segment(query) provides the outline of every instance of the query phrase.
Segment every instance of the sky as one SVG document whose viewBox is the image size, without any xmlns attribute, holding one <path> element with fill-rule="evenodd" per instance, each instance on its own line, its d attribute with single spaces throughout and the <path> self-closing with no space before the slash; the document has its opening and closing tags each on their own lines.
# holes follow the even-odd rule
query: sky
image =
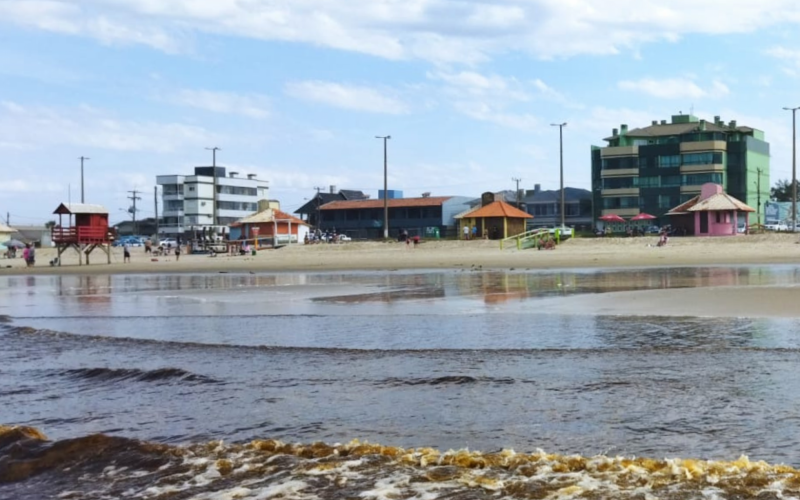
<svg viewBox="0 0 800 500">
<path fill-rule="evenodd" d="M 477 196 L 484 191 L 523 188 L 559 189 L 559 129 L 551 124 L 568 123 L 563 129 L 564 184 L 590 189 L 590 150 L 623 123 L 634 129 L 683 112 L 713 121 L 714 116 L 763 130 L 771 146 L 771 183 L 792 177 L 792 113 L 781 108 L 800 106 L 800 3 L 793 0 L 658 0 L 0 0 L 0 217 L 18 225 L 45 224 L 60 202 L 80 202 L 81 160 L 84 156 L 84 201 L 105 205 L 113 223 L 128 219 L 131 191 L 140 192 L 138 219 L 153 216 L 156 175 L 193 174 L 193 167 L 212 164 L 210 147 L 219 147 L 216 164 L 269 181 L 271 198 L 279 200 L 284 211 L 294 212 L 320 188 L 359 189 L 375 198 L 383 187 L 383 141 L 374 136 L 392 135 L 388 142 L 388 186 L 409 197 L 423 194 Z"/>
</svg>

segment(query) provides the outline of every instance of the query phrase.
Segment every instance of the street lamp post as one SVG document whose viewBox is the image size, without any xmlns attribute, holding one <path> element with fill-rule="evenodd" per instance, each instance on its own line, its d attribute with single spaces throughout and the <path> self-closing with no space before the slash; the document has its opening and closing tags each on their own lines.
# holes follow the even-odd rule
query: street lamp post
<svg viewBox="0 0 800 500">
<path fill-rule="evenodd" d="M 383 192 L 384 210 L 384 235 L 384 239 L 388 239 L 389 235 L 388 216 L 388 183 L 387 179 L 388 169 L 387 144 L 387 140 L 391 139 L 390 135 L 385 136 L 375 136 L 375 138 L 383 140 L 384 150 L 384 188 Z"/>
<path fill-rule="evenodd" d="M 559 127 L 559 140 L 560 162 L 560 195 L 561 201 L 560 205 L 561 217 L 561 224 L 562 230 L 565 226 L 565 210 L 564 187 L 563 160 L 563 128 L 568 124 L 565 122 L 557 124 L 551 124 L 551 126 Z"/>
<path fill-rule="evenodd" d="M 217 219 L 217 182 L 216 159 L 216 152 L 222 148 L 216 147 L 206 148 L 204 149 L 212 151 L 212 165 L 213 185 L 212 218 L 212 225 L 216 228 L 218 220 Z"/>
<path fill-rule="evenodd" d="M 81 156 L 80 158 L 81 162 L 81 204 L 85 203 L 84 194 L 84 162 L 85 160 L 89 160 L 91 158 Z"/>
<path fill-rule="evenodd" d="M 797 221 L 797 190 L 796 167 L 796 112 L 800 107 L 785 107 L 782 109 L 792 111 L 793 136 L 792 145 L 792 232 L 796 231 Z"/>
</svg>

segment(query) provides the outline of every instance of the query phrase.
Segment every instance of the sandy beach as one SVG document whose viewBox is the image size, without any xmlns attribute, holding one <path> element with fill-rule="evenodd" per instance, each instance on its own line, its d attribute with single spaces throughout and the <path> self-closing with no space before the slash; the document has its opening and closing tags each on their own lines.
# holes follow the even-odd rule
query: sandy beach
<svg viewBox="0 0 800 500">
<path fill-rule="evenodd" d="M 425 241 L 416 247 L 394 242 L 350 242 L 341 244 L 297 245 L 259 251 L 257 255 L 233 256 L 181 255 L 179 262 L 174 256 L 151 257 L 141 248 L 131 248 L 132 263 L 123 263 L 122 248 L 112 248 L 111 265 L 107 264 L 105 254 L 97 250 L 91 256 L 91 265 L 78 265 L 78 253 L 72 250 L 64 253 L 61 267 L 52 267 L 47 263 L 56 256 L 55 249 L 38 249 L 36 267 L 26 268 L 21 258 L 0 260 L 0 275 L 53 274 L 183 273 L 367 270 L 422 269 L 462 269 L 466 268 L 503 269 L 623 268 L 665 266 L 780 264 L 800 263 L 800 245 L 796 234 L 763 234 L 724 238 L 672 238 L 667 247 L 656 247 L 657 237 L 619 238 L 578 238 L 564 242 L 554 250 L 516 249 L 500 250 L 498 241 Z"/>
</svg>

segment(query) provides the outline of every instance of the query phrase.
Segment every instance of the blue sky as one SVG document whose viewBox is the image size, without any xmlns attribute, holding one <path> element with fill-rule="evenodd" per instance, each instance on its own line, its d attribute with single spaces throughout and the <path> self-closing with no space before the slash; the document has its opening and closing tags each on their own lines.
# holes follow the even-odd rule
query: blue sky
<svg viewBox="0 0 800 500">
<path fill-rule="evenodd" d="M 320 187 L 361 189 L 375 197 L 383 184 L 383 145 L 374 135 L 389 135 L 389 187 L 414 197 L 420 194 L 477 196 L 483 191 L 515 188 L 512 178 L 522 178 L 521 187 L 555 189 L 559 183 L 558 129 L 549 124 L 567 121 L 564 131 L 565 185 L 589 188 L 591 149 L 623 122 L 633 128 L 683 112 L 711 120 L 715 116 L 764 130 L 772 148 L 771 183 L 791 177 L 792 115 L 781 107 L 800 106 L 800 5 L 793 1 L 579 0 L 291 0 L 0 0 L 0 215 L 15 224 L 42 224 L 61 201 L 80 201 L 80 155 L 92 158 L 85 165 L 86 202 L 106 205 L 114 222 L 126 218 L 129 190 L 143 191 L 141 218 L 153 215 L 153 187 L 158 174 L 191 174 L 193 166 L 211 164 L 210 146 L 219 146 L 218 163 L 243 174 L 253 173 L 270 182 L 271 194 L 288 212 L 296 209 Z"/>
</svg>

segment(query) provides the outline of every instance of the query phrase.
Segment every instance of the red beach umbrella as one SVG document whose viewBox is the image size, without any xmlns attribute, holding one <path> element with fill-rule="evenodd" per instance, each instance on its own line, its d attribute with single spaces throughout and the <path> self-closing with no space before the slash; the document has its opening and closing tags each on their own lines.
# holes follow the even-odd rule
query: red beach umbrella
<svg viewBox="0 0 800 500">
<path fill-rule="evenodd" d="M 624 220 L 621 216 L 614 214 L 609 214 L 599 217 L 598 219 L 603 221 L 606 222 L 625 222 L 625 218 Z"/>
<path fill-rule="evenodd" d="M 658 218 L 655 216 L 650 214 L 644 213 L 640 213 L 635 216 L 631 218 L 631 221 L 652 220 Z"/>
</svg>

